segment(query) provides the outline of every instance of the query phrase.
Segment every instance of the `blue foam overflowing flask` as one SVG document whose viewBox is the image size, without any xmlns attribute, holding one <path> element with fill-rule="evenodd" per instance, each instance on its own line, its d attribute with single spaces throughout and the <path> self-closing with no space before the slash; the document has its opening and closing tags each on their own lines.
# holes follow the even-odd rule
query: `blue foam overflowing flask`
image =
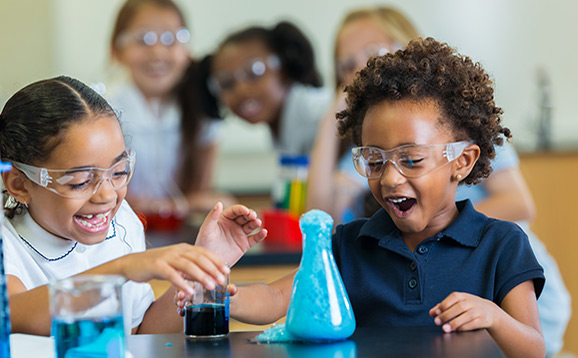
<svg viewBox="0 0 578 358">
<path fill-rule="evenodd" d="M 350 302 L 332 252 L 331 243 L 331 233 L 333 225 L 333 220 L 329 214 L 319 210 L 312 210 L 301 216 L 300 225 L 303 237 L 303 253 L 299 269 L 294 280 L 291 302 L 288 310 L 286 328 L 289 333 L 302 340 L 309 341 L 332 341 L 345 339 L 352 335 L 356 326 L 354 315 Z"/>
<path fill-rule="evenodd" d="M 2 235 L 4 216 L 4 211 L 3 200 L 0 199 L 0 207 L 1 205 L 0 214 L 0 357 L 10 357 L 10 330 L 11 332 L 9 309 L 7 288 L 6 287 L 6 277 L 4 269 L 3 240 Z M 10 164 L 0 162 L 0 173 L 11 169 Z"/>
</svg>

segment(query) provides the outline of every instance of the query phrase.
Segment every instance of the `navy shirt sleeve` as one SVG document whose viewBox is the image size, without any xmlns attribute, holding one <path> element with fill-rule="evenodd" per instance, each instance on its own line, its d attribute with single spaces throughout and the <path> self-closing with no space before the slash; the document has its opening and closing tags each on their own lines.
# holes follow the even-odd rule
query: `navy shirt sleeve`
<svg viewBox="0 0 578 358">
<path fill-rule="evenodd" d="M 497 243 L 493 243 L 500 249 L 493 252 L 498 256 L 495 262 L 496 266 L 495 291 L 494 301 L 499 305 L 506 295 L 515 287 L 528 280 L 533 280 L 536 296 L 539 297 L 545 284 L 545 280 L 542 268 L 538 263 L 534 255 L 527 236 L 520 227 L 515 224 L 492 219 L 488 219 L 484 236 L 492 238 L 500 238 Z M 479 246 L 484 246 L 484 239 Z"/>
</svg>

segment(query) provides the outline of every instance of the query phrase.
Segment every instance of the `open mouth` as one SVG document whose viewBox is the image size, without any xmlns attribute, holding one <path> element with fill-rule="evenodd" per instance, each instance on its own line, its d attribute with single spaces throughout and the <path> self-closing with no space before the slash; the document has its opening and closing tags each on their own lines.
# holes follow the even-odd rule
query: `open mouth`
<svg viewBox="0 0 578 358">
<path fill-rule="evenodd" d="M 242 102 L 238 107 L 238 111 L 239 115 L 243 118 L 247 118 L 248 119 L 255 116 L 256 115 L 261 111 L 262 106 L 260 102 L 254 99 L 250 99 Z"/>
<path fill-rule="evenodd" d="M 406 213 L 410 213 L 409 212 L 417 203 L 416 199 L 412 198 L 402 197 L 398 197 L 400 198 L 389 198 L 388 201 L 397 213 L 401 216 Z"/>
<path fill-rule="evenodd" d="M 109 211 L 104 213 L 84 215 L 75 215 L 73 220 L 85 230 L 92 233 L 100 232 L 108 229 L 108 225 L 110 222 L 110 217 L 111 211 Z"/>
</svg>

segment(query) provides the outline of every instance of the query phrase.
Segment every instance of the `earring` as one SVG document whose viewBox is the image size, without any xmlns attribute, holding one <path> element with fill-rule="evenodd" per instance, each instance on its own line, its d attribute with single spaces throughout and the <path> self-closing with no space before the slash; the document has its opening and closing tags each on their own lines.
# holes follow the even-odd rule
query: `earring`
<svg viewBox="0 0 578 358">
<path fill-rule="evenodd" d="M 28 204 L 29 203 L 25 202 L 23 204 L 28 210 Z"/>
<path fill-rule="evenodd" d="M 5 204 L 5 208 L 10 209 L 12 209 L 16 207 L 19 203 L 12 195 L 8 195 Z"/>
<path fill-rule="evenodd" d="M 456 177 L 457 180 L 460 181 L 462 180 L 462 177 L 459 173 Z"/>
</svg>

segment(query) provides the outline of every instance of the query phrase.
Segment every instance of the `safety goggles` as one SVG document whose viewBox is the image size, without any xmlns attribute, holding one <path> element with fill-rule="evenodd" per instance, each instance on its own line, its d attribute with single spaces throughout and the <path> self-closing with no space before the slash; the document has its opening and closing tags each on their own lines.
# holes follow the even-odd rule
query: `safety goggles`
<svg viewBox="0 0 578 358">
<path fill-rule="evenodd" d="M 389 48 L 386 44 L 372 43 L 366 46 L 363 50 L 355 54 L 351 54 L 337 59 L 336 64 L 336 72 L 338 77 L 342 80 L 350 74 L 356 72 L 360 69 L 366 66 L 369 59 L 374 56 L 382 56 L 388 53 L 396 51 L 402 47 L 396 43 L 393 48 Z"/>
<path fill-rule="evenodd" d="M 270 55 L 265 58 L 254 58 L 248 61 L 242 66 L 233 71 L 221 71 L 209 77 L 208 82 L 208 87 L 214 95 L 218 95 L 228 91 L 233 90 L 237 83 L 241 83 L 254 82 L 263 76 L 269 70 L 274 70 L 280 68 L 280 59 L 275 55 Z"/>
<path fill-rule="evenodd" d="M 359 174 L 368 179 L 376 179 L 381 177 L 385 170 L 387 162 L 391 162 L 400 173 L 406 177 L 411 178 L 415 178 L 423 176 L 432 172 L 446 165 L 459 157 L 468 146 L 473 143 L 466 141 L 461 141 L 452 143 L 442 144 L 420 145 L 403 145 L 390 150 L 383 150 L 379 148 L 367 146 L 352 148 L 352 156 L 355 167 Z"/>
<path fill-rule="evenodd" d="M 191 37 L 189 30 L 183 26 L 175 32 L 168 30 L 159 32 L 146 29 L 139 29 L 125 32 L 118 37 L 117 46 L 124 47 L 130 44 L 135 44 L 141 46 L 151 47 L 160 42 L 163 46 L 171 46 L 175 44 L 184 44 L 188 43 Z"/>
<path fill-rule="evenodd" d="M 133 150 L 128 149 L 120 160 L 111 167 L 106 169 L 93 167 L 82 167 L 62 170 L 41 168 L 14 161 L 10 161 L 14 167 L 24 173 L 29 180 L 55 193 L 64 197 L 76 199 L 81 199 L 89 197 L 95 194 L 104 181 L 108 180 L 114 191 L 117 191 L 127 186 L 134 172 L 136 154 Z"/>
</svg>

